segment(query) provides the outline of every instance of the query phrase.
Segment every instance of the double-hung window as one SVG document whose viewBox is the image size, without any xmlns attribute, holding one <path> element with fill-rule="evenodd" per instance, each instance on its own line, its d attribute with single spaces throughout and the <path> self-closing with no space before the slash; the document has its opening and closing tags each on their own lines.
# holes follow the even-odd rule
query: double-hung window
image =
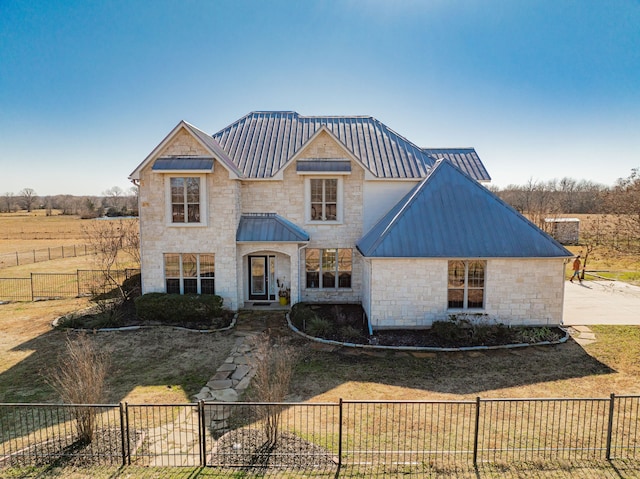
<svg viewBox="0 0 640 479">
<path fill-rule="evenodd" d="M 341 223 L 343 220 L 343 181 L 342 177 L 316 177 L 310 176 L 305 179 L 305 221 L 312 223 Z"/>
<path fill-rule="evenodd" d="M 310 181 L 311 198 L 310 205 L 310 221 L 337 221 L 338 193 L 338 179 L 334 178 L 312 178 Z"/>
<path fill-rule="evenodd" d="M 177 294 L 215 294 L 215 258 L 214 254 L 183 253 L 168 253 L 164 255 L 165 271 L 165 279 L 166 293 Z"/>
<path fill-rule="evenodd" d="M 485 280 L 486 262 L 477 260 L 453 260 L 448 262 L 448 309 L 480 309 L 484 308 L 484 298 Z"/>
<path fill-rule="evenodd" d="M 352 268 L 352 249 L 315 249 L 311 248 L 306 250 L 306 287 L 310 289 L 322 289 L 351 288 Z"/>
<path fill-rule="evenodd" d="M 171 211 L 171 222 L 175 224 L 186 223 L 201 223 L 201 177 L 170 177 L 170 183 Z"/>
</svg>

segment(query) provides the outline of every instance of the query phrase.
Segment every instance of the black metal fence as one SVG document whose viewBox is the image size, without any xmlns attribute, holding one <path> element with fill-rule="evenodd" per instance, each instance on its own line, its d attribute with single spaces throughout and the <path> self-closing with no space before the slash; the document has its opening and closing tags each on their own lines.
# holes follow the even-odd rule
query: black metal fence
<svg viewBox="0 0 640 479">
<path fill-rule="evenodd" d="M 553 460 L 638 460 L 640 448 L 639 396 L 612 396 L 608 398 L 584 399 L 478 399 L 471 401 L 340 401 L 336 403 L 200 403 L 164 405 L 94 405 L 0 404 L 0 468 L 46 465 L 61 462 L 81 465 L 206 466 L 225 468 L 291 468 L 324 471 L 341 468 L 360 471 L 400 470 L 418 472 L 437 467 Z M 76 421 L 90 413 L 96 424 L 94 440 L 89 444 L 79 442 Z"/>
<path fill-rule="evenodd" d="M 96 254 L 96 250 L 94 246 L 84 244 L 76 245 L 71 245 L 43 248 L 20 252 L 4 253 L 0 254 L 0 268 L 12 267 L 17 266 L 59 259 L 84 256 Z"/>
<path fill-rule="evenodd" d="M 0 301 L 32 301 L 44 299 L 51 299 L 88 296 L 99 294 L 106 294 L 114 288 L 115 283 L 120 284 L 133 275 L 139 273 L 140 269 L 126 269 L 111 272 L 112 280 L 107 279 L 103 271 L 97 270 L 78 270 L 74 273 L 31 273 L 29 278 L 0 278 Z"/>
</svg>

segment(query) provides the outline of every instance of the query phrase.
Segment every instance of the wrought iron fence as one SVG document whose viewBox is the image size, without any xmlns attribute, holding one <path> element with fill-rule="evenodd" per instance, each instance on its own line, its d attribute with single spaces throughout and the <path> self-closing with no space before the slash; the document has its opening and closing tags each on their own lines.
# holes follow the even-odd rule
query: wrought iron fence
<svg viewBox="0 0 640 479">
<path fill-rule="evenodd" d="M 101 405 L 0 404 L 0 468 L 68 462 L 80 465 L 207 466 L 220 468 L 334 470 L 342 468 L 361 472 L 398 470 L 417 472 L 436 467 L 475 466 L 482 464 L 554 460 L 639 460 L 640 451 L 639 396 L 612 396 L 608 398 L 570 399 L 477 399 L 473 401 L 340 401 L 336 403 L 200 403 L 162 405 L 130 405 L 125 403 Z M 93 442 L 88 443 L 79 441 L 78 420 L 90 414 L 96 425 Z"/>
<path fill-rule="evenodd" d="M 31 301 L 43 299 L 51 299 L 86 296 L 109 293 L 114 287 L 135 274 L 139 273 L 139 269 L 126 269 L 111 272 L 111 279 L 107 279 L 103 271 L 95 270 L 78 270 L 74 273 L 31 273 L 29 278 L 0 278 L 0 301 Z"/>
</svg>

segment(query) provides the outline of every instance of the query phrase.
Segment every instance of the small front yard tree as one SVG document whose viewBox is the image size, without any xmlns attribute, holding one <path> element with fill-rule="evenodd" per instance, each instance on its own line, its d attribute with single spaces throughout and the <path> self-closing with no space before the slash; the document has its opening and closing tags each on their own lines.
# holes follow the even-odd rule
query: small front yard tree
<svg viewBox="0 0 640 479">
<path fill-rule="evenodd" d="M 129 299 L 129 292 L 124 290 L 119 272 L 123 269 L 125 264 L 134 263 L 137 267 L 140 263 L 140 246 L 138 220 L 128 219 L 120 219 L 116 220 L 91 220 L 84 228 L 85 236 L 88 244 L 95 253 L 97 269 L 102 273 L 102 285 L 96 285 L 96 290 L 94 296 L 98 296 L 99 290 L 109 288 L 118 292 L 119 297 L 122 301 Z"/>
</svg>

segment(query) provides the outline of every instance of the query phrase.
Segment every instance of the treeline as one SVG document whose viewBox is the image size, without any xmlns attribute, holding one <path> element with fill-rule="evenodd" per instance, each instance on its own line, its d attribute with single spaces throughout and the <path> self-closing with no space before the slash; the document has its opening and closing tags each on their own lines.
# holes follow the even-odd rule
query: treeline
<svg viewBox="0 0 640 479">
<path fill-rule="evenodd" d="M 135 186 L 127 191 L 115 186 L 103 192 L 101 196 L 77 196 L 64 194 L 40 196 L 32 188 L 25 188 L 16 194 L 8 192 L 0 197 L 0 213 L 11 213 L 22 209 L 30 212 L 35 209 L 45 209 L 49 216 L 54 209 L 65 215 L 78 215 L 84 218 L 93 218 L 105 216 L 138 216 L 138 190 Z"/>
<path fill-rule="evenodd" d="M 553 218 L 574 214 L 582 214 L 607 215 L 607 219 L 601 218 L 596 221 L 591 221 L 586 230 L 581 228 L 581 242 L 601 243 L 605 237 L 607 243 L 635 250 L 640 249 L 640 168 L 634 168 L 628 177 L 618 179 L 613 186 L 605 186 L 597 183 L 566 178 L 544 182 L 531 180 L 525 185 L 510 185 L 502 189 L 492 187 L 492 191 L 540 227 L 545 229 L 545 218 Z"/>
</svg>

